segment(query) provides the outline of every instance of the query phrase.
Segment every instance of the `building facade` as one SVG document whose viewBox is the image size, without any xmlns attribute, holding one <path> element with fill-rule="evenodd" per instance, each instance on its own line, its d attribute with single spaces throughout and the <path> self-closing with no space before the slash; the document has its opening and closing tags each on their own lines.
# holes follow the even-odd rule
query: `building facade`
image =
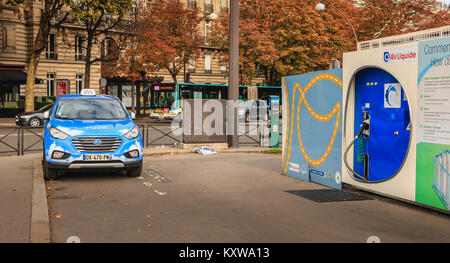
<svg viewBox="0 0 450 263">
<path fill-rule="evenodd" d="M 48 41 L 48 48 L 42 52 L 36 74 L 35 95 L 38 100 L 48 101 L 61 94 L 70 94 L 77 93 L 84 87 L 85 67 L 83 42 L 78 37 L 83 30 L 82 25 L 71 21 L 67 21 L 60 26 L 51 29 Z M 41 0 L 28 0 L 24 6 L 16 7 L 7 4 L 7 0 L 0 0 L 0 70 L 7 76 L 10 68 L 21 71 L 22 77 L 26 72 L 35 37 L 38 31 L 41 13 L 45 3 Z M 201 34 L 204 39 L 201 48 L 201 54 L 195 61 L 191 61 L 177 77 L 178 82 L 186 82 L 206 84 L 228 84 L 228 67 L 219 61 L 224 51 L 209 45 L 208 38 L 212 25 L 220 14 L 229 13 L 229 0 L 179 0 L 188 8 L 199 8 L 204 18 L 200 26 Z M 22 110 L 25 92 L 25 83 L 22 79 L 14 82 L 0 82 L 0 109 L 7 107 Z M 123 88 L 117 88 L 113 91 L 107 92 L 107 86 L 120 86 L 125 85 L 128 93 L 131 84 L 123 80 L 109 80 L 105 86 L 100 84 L 102 77 L 106 77 L 108 70 L 108 63 L 97 62 L 91 66 L 90 87 L 101 93 L 109 93 L 122 98 Z M 101 56 L 103 52 L 107 53 L 110 40 L 107 36 L 101 36 L 100 42 L 105 44 L 94 46 L 92 56 Z M 159 76 L 162 82 L 169 83 L 173 81 L 168 71 L 163 70 L 156 72 L 148 72 L 147 75 Z M 156 0 L 140 0 L 148 4 Z M 256 79 L 255 84 L 262 83 L 262 79 Z"/>
<path fill-rule="evenodd" d="M 40 60 L 37 69 L 36 78 L 42 81 L 37 81 L 35 85 L 35 97 L 54 97 L 60 94 L 67 93 L 77 93 L 82 87 L 84 76 L 85 64 L 83 60 L 82 53 L 77 52 L 76 41 L 77 35 L 73 29 L 82 27 L 68 21 L 57 28 L 51 28 L 49 38 L 48 48 L 41 53 Z M 26 1 L 26 5 L 19 7 L 8 5 L 6 0 L 0 0 L 0 61 L 3 71 L 13 68 L 21 67 L 25 73 L 28 69 L 28 63 L 32 50 L 35 37 L 37 34 L 41 17 L 41 11 L 44 7 L 43 0 Z M 9 82 L 8 86 L 14 86 L 14 89 L 4 87 L 0 89 L 0 98 L 4 109 L 6 103 L 11 107 L 23 107 L 22 103 L 25 90 L 25 84 L 22 80 L 13 85 Z M 99 84 L 101 65 L 99 62 L 91 66 L 91 79 L 90 84 L 92 88 L 99 90 Z M 93 50 L 93 53 L 100 53 L 98 48 Z"/>
</svg>

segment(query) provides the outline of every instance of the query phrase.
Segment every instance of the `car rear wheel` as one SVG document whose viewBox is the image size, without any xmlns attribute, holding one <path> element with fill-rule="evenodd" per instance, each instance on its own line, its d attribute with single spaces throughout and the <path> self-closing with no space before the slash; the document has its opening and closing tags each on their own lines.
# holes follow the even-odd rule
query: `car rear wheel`
<svg viewBox="0 0 450 263">
<path fill-rule="evenodd" d="M 42 125 L 41 122 L 42 121 L 38 118 L 34 117 L 30 119 L 28 123 L 29 126 L 34 127 L 38 127 Z"/>
<path fill-rule="evenodd" d="M 53 180 L 57 179 L 57 170 L 52 168 L 49 168 L 48 165 L 47 161 L 43 160 L 44 179 L 45 178 L 47 180 Z"/>
<path fill-rule="evenodd" d="M 142 161 L 141 161 L 138 167 L 128 169 L 126 172 L 127 176 L 132 177 L 139 177 L 141 175 L 142 171 Z"/>
</svg>

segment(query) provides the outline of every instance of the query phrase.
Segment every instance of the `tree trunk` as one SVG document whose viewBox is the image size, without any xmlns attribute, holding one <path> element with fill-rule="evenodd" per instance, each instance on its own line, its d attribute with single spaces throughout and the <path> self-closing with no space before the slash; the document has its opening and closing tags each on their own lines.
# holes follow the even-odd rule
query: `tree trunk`
<svg viewBox="0 0 450 263">
<path fill-rule="evenodd" d="M 89 89 L 90 87 L 90 71 L 91 63 L 86 61 L 85 66 L 84 83 L 84 87 L 82 88 L 86 89 Z"/>
<path fill-rule="evenodd" d="M 40 56 L 39 54 L 36 54 L 36 52 L 32 52 L 29 63 L 28 68 L 26 84 L 25 97 L 25 112 L 33 112 L 34 110 L 34 92 L 35 82 L 36 70 L 39 62 Z"/>
<path fill-rule="evenodd" d="M 85 89 L 89 89 L 90 87 L 90 82 L 91 64 L 92 66 L 91 60 L 91 56 L 93 41 L 93 37 L 91 32 L 88 32 L 87 43 L 86 51 L 85 64 L 84 86 Z"/>
<path fill-rule="evenodd" d="M 177 73 L 176 73 L 169 68 L 167 68 L 169 72 L 169 73 L 171 76 L 175 84 L 176 82 L 177 84 Z"/>
<path fill-rule="evenodd" d="M 34 96 L 35 80 L 37 67 L 39 63 L 40 57 L 41 52 L 47 47 L 47 39 L 50 31 L 50 27 L 49 23 L 50 19 L 50 13 L 51 1 L 49 0 L 45 0 L 45 6 L 44 11 L 40 22 L 38 32 L 35 38 L 28 66 L 25 95 L 25 112 L 30 112 L 34 111 Z"/>
<path fill-rule="evenodd" d="M 134 79 L 131 83 L 132 100 L 132 109 L 133 113 L 135 111 L 136 97 L 135 92 L 136 90 L 134 85 L 135 85 Z"/>
</svg>

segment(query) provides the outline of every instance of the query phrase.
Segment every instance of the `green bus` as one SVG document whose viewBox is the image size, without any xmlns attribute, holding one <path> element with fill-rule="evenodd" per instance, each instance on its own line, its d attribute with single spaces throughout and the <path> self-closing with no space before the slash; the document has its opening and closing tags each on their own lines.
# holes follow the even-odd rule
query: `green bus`
<svg viewBox="0 0 450 263">
<path fill-rule="evenodd" d="M 228 85 L 222 84 L 210 84 L 188 83 L 159 83 L 157 84 L 152 84 L 145 88 L 142 93 L 142 100 L 143 112 L 145 114 L 149 114 L 150 118 L 157 119 L 163 119 L 170 120 L 182 112 L 182 100 L 187 99 L 228 99 Z M 281 95 L 281 87 L 273 86 L 258 86 L 254 87 L 246 86 L 239 86 L 239 100 L 260 99 L 268 101 L 269 95 Z M 250 97 L 249 95 L 249 90 L 254 90 L 252 91 Z"/>
</svg>

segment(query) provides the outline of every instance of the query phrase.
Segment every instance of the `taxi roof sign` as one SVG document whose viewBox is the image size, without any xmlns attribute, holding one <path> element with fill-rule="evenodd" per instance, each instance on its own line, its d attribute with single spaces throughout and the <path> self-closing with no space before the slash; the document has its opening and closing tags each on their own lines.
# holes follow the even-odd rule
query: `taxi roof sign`
<svg viewBox="0 0 450 263">
<path fill-rule="evenodd" d="M 92 96 L 96 95 L 96 93 L 94 89 L 82 89 L 80 93 L 82 95 L 88 95 Z"/>
</svg>

